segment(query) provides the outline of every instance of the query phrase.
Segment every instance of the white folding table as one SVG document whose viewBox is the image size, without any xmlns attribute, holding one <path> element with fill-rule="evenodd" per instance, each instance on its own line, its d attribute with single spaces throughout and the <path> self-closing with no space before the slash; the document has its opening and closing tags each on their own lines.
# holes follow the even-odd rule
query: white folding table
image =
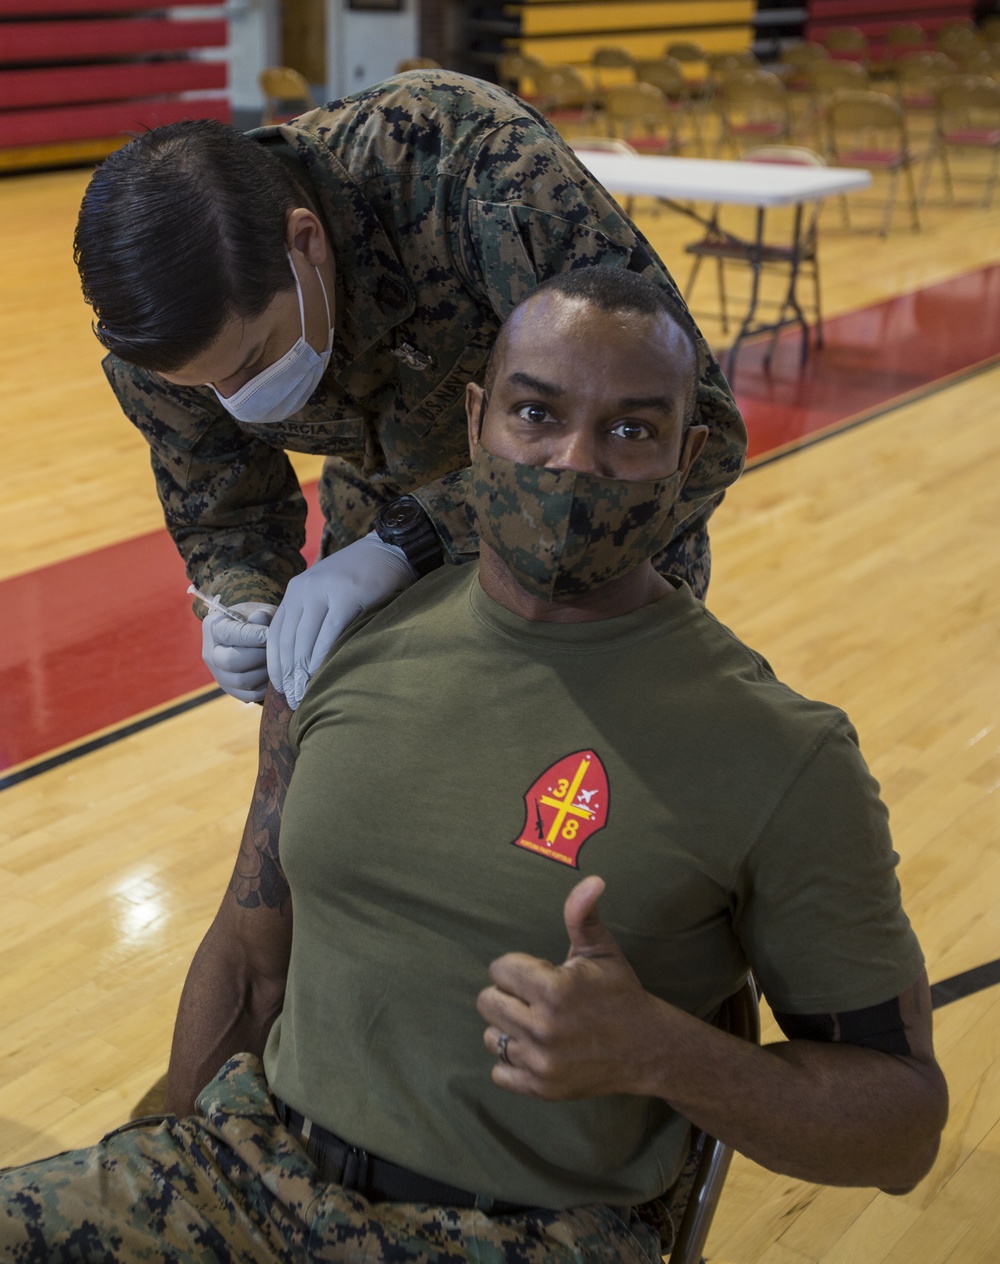
<svg viewBox="0 0 1000 1264">
<path fill-rule="evenodd" d="M 798 299 L 797 286 L 803 243 L 803 207 L 806 203 L 868 187 L 872 176 L 867 170 L 772 163 L 632 155 L 581 148 L 575 151 L 581 163 L 612 193 L 655 196 L 709 228 L 711 222 L 691 208 L 680 204 L 680 200 L 748 205 L 757 208 L 755 238 L 750 242 L 725 233 L 735 243 L 744 247 L 752 270 L 752 288 L 748 310 L 728 354 L 728 373 L 732 376 L 739 344 L 748 336 L 798 324 L 803 334 L 803 359 L 808 346 L 808 325 Z M 767 249 L 764 237 L 765 212 L 769 207 L 794 206 L 795 210 L 789 259 L 789 284 L 776 322 L 758 321 L 760 271 Z"/>
</svg>

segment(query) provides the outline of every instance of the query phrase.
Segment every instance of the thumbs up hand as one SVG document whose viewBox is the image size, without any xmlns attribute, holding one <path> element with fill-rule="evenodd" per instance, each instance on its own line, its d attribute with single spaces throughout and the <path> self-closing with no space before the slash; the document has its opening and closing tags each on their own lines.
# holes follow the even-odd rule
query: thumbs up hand
<svg viewBox="0 0 1000 1264">
<path fill-rule="evenodd" d="M 562 966 L 521 953 L 508 953 L 494 961 L 488 971 L 493 984 L 478 995 L 477 1010 L 487 1024 L 483 1043 L 498 1060 L 492 1071 L 493 1083 L 510 1091 L 556 1101 L 618 1093 L 648 1093 L 654 1056 L 657 1010 L 664 1004 L 645 991 L 614 938 L 600 920 L 596 905 L 606 886 L 601 878 L 592 875 L 575 885 L 566 900 L 563 913 L 570 949 Z"/>
</svg>

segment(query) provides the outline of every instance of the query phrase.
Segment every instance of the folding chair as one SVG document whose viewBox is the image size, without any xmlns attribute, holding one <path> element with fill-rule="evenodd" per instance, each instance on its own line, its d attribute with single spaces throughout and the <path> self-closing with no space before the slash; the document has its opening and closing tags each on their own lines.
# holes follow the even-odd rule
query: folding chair
<svg viewBox="0 0 1000 1264">
<path fill-rule="evenodd" d="M 990 77 L 981 75 L 956 75 L 939 82 L 937 95 L 934 137 L 927 156 L 921 188 L 921 199 L 925 194 L 934 159 L 941 161 L 948 197 L 954 202 L 954 191 L 948 151 L 980 151 L 992 154 L 982 206 L 987 209 L 991 205 L 1000 165 L 1000 83 Z"/>
<path fill-rule="evenodd" d="M 894 59 L 908 52 L 916 52 L 925 50 L 928 45 L 927 31 L 916 21 L 900 21 L 889 26 L 885 34 L 885 42 L 887 50 Z"/>
<path fill-rule="evenodd" d="M 673 58 L 684 66 L 684 73 L 686 78 L 696 92 L 701 92 L 708 79 L 708 54 L 702 45 L 694 41 L 682 40 L 669 42 L 664 49 L 665 56 Z"/>
<path fill-rule="evenodd" d="M 761 70 L 760 62 L 750 49 L 737 52 L 713 53 L 708 54 L 708 62 L 709 72 L 712 76 L 716 76 L 721 72 L 733 70 Z"/>
<path fill-rule="evenodd" d="M 725 78 L 719 86 L 716 104 L 720 118 L 720 130 L 716 146 L 717 156 L 725 146 L 737 154 L 741 143 L 754 144 L 785 141 L 791 137 L 792 120 L 787 91 L 776 75 L 761 71 L 742 71 Z"/>
<path fill-rule="evenodd" d="M 845 26 L 829 29 L 822 37 L 822 43 L 833 57 L 857 61 L 866 67 L 870 62 L 870 47 L 868 37 L 858 26 Z"/>
<path fill-rule="evenodd" d="M 258 81 L 264 100 L 262 115 L 262 125 L 271 125 L 285 121 L 316 107 L 308 82 L 299 71 L 285 66 L 267 67 L 259 73 Z"/>
<path fill-rule="evenodd" d="M 783 48 L 780 53 L 780 65 L 786 86 L 793 92 L 805 92 L 809 90 L 809 81 L 808 76 L 809 68 L 818 62 L 830 60 L 829 51 L 819 42 L 806 40 Z"/>
<path fill-rule="evenodd" d="M 834 93 L 827 110 L 827 142 L 828 156 L 834 165 L 887 172 L 891 179 L 879 236 L 886 237 L 895 201 L 899 173 L 904 171 L 909 189 L 913 230 L 920 228 L 917 198 L 913 175 L 913 161 L 910 149 L 905 116 L 902 106 L 885 92 L 844 90 Z M 841 197 L 841 203 L 845 226 L 850 226 L 846 197 Z"/>
<path fill-rule="evenodd" d="M 544 65 L 538 58 L 516 51 L 507 51 L 498 55 L 496 63 L 496 76 L 500 85 L 528 102 L 537 100 L 537 92 L 535 88 L 535 75 Z"/>
<path fill-rule="evenodd" d="M 806 69 L 810 93 L 809 129 L 817 146 L 823 147 L 823 131 L 828 104 L 834 92 L 846 89 L 865 89 L 870 85 L 867 69 L 858 62 L 841 59 L 814 62 Z"/>
<path fill-rule="evenodd" d="M 945 53 L 954 60 L 958 61 L 960 56 L 968 50 L 980 50 L 983 42 L 977 30 L 967 23 L 951 22 L 943 25 L 934 33 L 934 48 Z"/>
<path fill-rule="evenodd" d="M 555 127 L 568 129 L 577 126 L 589 124 L 595 115 L 595 98 L 579 70 L 570 65 L 541 65 L 533 73 L 537 94 L 536 105 Z"/>
<path fill-rule="evenodd" d="M 634 80 L 634 57 L 625 49 L 611 44 L 595 48 L 591 57 L 591 64 L 595 72 L 594 78 L 598 89 L 602 91 L 611 86 Z"/>
<path fill-rule="evenodd" d="M 637 59 L 634 63 L 634 73 L 637 82 L 650 84 L 659 89 L 670 103 L 677 118 L 678 130 L 682 124 L 690 122 L 692 137 L 698 152 L 704 153 L 703 137 L 698 112 L 694 104 L 695 91 L 683 72 L 680 61 L 666 55 L 656 59 Z"/>
<path fill-rule="evenodd" d="M 948 55 L 939 51 L 923 51 L 905 54 L 892 64 L 892 72 L 895 78 L 899 99 L 906 111 L 933 111 L 935 107 L 937 88 L 943 79 L 955 75 L 957 66 Z"/>
<path fill-rule="evenodd" d="M 681 144 L 678 135 L 679 111 L 657 86 L 647 82 L 638 82 L 610 88 L 603 94 L 602 106 L 611 136 L 625 140 L 635 152 L 662 155 L 675 153 Z"/>
<path fill-rule="evenodd" d="M 667 1259 L 669 1264 L 704 1264 L 702 1253 L 733 1157 L 733 1148 L 693 1128 L 690 1152 L 699 1155 L 697 1174 L 671 1251 Z M 723 1030 L 754 1043 L 759 1043 L 760 1029 L 757 987 L 751 975 L 742 988 L 725 1002 L 715 1022 Z"/>
</svg>

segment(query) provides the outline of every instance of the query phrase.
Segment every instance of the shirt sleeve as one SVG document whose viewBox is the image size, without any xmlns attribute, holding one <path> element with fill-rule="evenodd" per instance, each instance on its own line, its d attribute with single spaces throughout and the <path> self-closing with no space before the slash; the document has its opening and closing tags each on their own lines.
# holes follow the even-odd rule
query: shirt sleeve
<svg viewBox="0 0 1000 1264">
<path fill-rule="evenodd" d="M 201 589 L 215 593 L 225 605 L 251 600 L 278 604 L 289 580 L 306 566 L 300 551 L 305 541 L 306 503 L 287 455 L 246 433 L 201 389 L 172 387 L 155 374 L 136 368 L 109 354 L 102 364 L 121 407 L 149 444 L 154 475 L 167 527 L 185 562 L 188 577 Z"/>
<path fill-rule="evenodd" d="M 861 1009 L 893 998 L 912 985 L 923 967 L 923 955 L 902 906 L 887 811 L 858 748 L 856 733 L 842 715 L 816 745 L 747 856 L 734 915 L 737 934 L 771 1008 L 787 1014 L 819 1014 Z"/>
</svg>

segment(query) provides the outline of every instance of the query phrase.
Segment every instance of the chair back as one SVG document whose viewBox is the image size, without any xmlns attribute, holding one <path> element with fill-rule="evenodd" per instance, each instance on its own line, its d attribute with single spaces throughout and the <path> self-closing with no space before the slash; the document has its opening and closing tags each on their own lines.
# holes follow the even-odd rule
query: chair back
<svg viewBox="0 0 1000 1264">
<path fill-rule="evenodd" d="M 665 54 L 681 62 L 707 62 L 707 54 L 702 45 L 693 41 L 675 41 L 668 44 L 665 49 Z"/>
<path fill-rule="evenodd" d="M 955 53 L 969 48 L 978 49 L 983 45 L 980 35 L 972 26 L 961 23 L 948 23 L 936 30 L 933 41 L 935 49 L 942 51 L 954 57 Z"/>
<path fill-rule="evenodd" d="M 804 146 L 788 145 L 769 145 L 753 147 L 741 155 L 741 161 L 787 165 L 822 167 L 827 165 L 825 159 L 817 152 Z"/>
<path fill-rule="evenodd" d="M 593 81 L 599 90 L 604 90 L 611 86 L 615 85 L 635 82 L 634 63 L 635 59 L 629 51 L 616 45 L 607 45 L 596 48 L 592 53 L 590 65 L 593 72 Z"/>
<path fill-rule="evenodd" d="M 961 73 L 990 75 L 994 73 L 998 65 L 997 46 L 977 42 L 973 44 L 952 46 L 945 50 Z"/>
<path fill-rule="evenodd" d="M 718 148 L 728 145 L 733 146 L 737 138 L 746 141 L 782 141 L 791 134 L 792 122 L 787 89 L 775 75 L 762 71 L 744 71 L 729 75 L 719 83 L 717 90 L 718 106 L 722 124 Z"/>
<path fill-rule="evenodd" d="M 733 1156 L 733 1148 L 696 1129 L 692 1129 L 691 1152 L 698 1155 L 698 1169 L 687 1205 L 668 1259 L 669 1264 L 700 1264 L 703 1250 Z M 760 1026 L 757 987 L 751 975 L 740 990 L 724 1002 L 715 1020 L 715 1026 L 754 1043 L 760 1043 Z"/>
<path fill-rule="evenodd" d="M 905 113 L 899 102 L 886 93 L 872 90 L 841 90 L 833 94 L 827 108 L 828 148 L 831 156 L 839 159 L 847 150 L 851 164 L 865 166 L 871 164 L 876 166 L 908 156 L 908 144 Z"/>
<path fill-rule="evenodd" d="M 536 72 L 543 64 L 539 59 L 517 51 L 506 51 L 499 54 L 496 61 L 496 72 L 499 84 L 515 92 L 523 91 L 524 81 L 530 81 L 533 85 Z"/>
<path fill-rule="evenodd" d="M 921 25 L 914 21 L 901 21 L 889 26 L 885 34 L 885 42 L 890 53 L 897 56 L 907 51 L 919 51 L 925 49 L 928 43 L 927 33 Z"/>
<path fill-rule="evenodd" d="M 635 59 L 627 50 L 618 46 L 606 45 L 595 49 L 591 58 L 591 64 L 597 67 L 624 68 L 632 68 Z"/>
<path fill-rule="evenodd" d="M 533 73 L 535 92 L 533 102 L 554 126 L 566 129 L 591 125 L 597 96 L 578 69 L 571 65 L 539 66 Z"/>
<path fill-rule="evenodd" d="M 675 110 L 661 90 L 652 84 L 644 82 L 608 88 L 603 95 L 603 107 L 611 134 L 623 136 L 636 150 L 666 154 L 677 147 Z"/>
<path fill-rule="evenodd" d="M 937 50 L 906 53 L 894 63 L 892 67 L 901 101 L 908 109 L 933 109 L 935 102 L 937 87 L 943 79 L 954 75 L 957 68 L 955 63 L 944 53 Z"/>
<path fill-rule="evenodd" d="M 308 82 L 298 70 L 284 66 L 274 66 L 263 69 L 258 76 L 258 82 L 264 101 L 262 124 L 268 125 L 287 120 L 316 106 Z"/>
<path fill-rule="evenodd" d="M 688 98 L 690 87 L 679 62 L 671 57 L 664 56 L 660 58 L 636 60 L 633 66 L 637 82 L 653 84 L 671 101 L 678 101 Z"/>
<path fill-rule="evenodd" d="M 870 50 L 868 38 L 862 30 L 855 26 L 844 26 L 830 29 L 823 34 L 822 43 L 833 56 L 844 57 L 866 63 L 870 57 Z"/>
<path fill-rule="evenodd" d="M 805 68 L 818 61 L 830 60 L 829 50 L 821 43 L 814 41 L 803 41 L 796 44 L 790 45 L 782 49 L 780 55 L 780 63 L 798 68 Z"/>
<path fill-rule="evenodd" d="M 988 76 L 958 74 L 942 80 L 937 87 L 937 113 L 939 130 L 944 133 L 973 135 L 978 132 L 996 132 L 1000 127 L 1000 83 Z"/>
<path fill-rule="evenodd" d="M 809 65 L 806 72 L 811 89 L 815 95 L 826 95 L 835 90 L 844 88 L 863 89 L 868 85 L 869 77 L 867 70 L 857 61 L 835 59 L 824 61 L 815 61 Z"/>
<path fill-rule="evenodd" d="M 707 60 L 710 73 L 715 76 L 722 72 L 737 70 L 760 70 L 760 64 L 755 55 L 748 49 L 738 52 L 714 53 L 709 54 Z"/>
<path fill-rule="evenodd" d="M 628 142 L 620 138 L 604 136 L 573 136 L 571 144 L 571 148 L 576 152 L 604 152 L 630 156 L 634 156 L 638 153 Z"/>
</svg>

